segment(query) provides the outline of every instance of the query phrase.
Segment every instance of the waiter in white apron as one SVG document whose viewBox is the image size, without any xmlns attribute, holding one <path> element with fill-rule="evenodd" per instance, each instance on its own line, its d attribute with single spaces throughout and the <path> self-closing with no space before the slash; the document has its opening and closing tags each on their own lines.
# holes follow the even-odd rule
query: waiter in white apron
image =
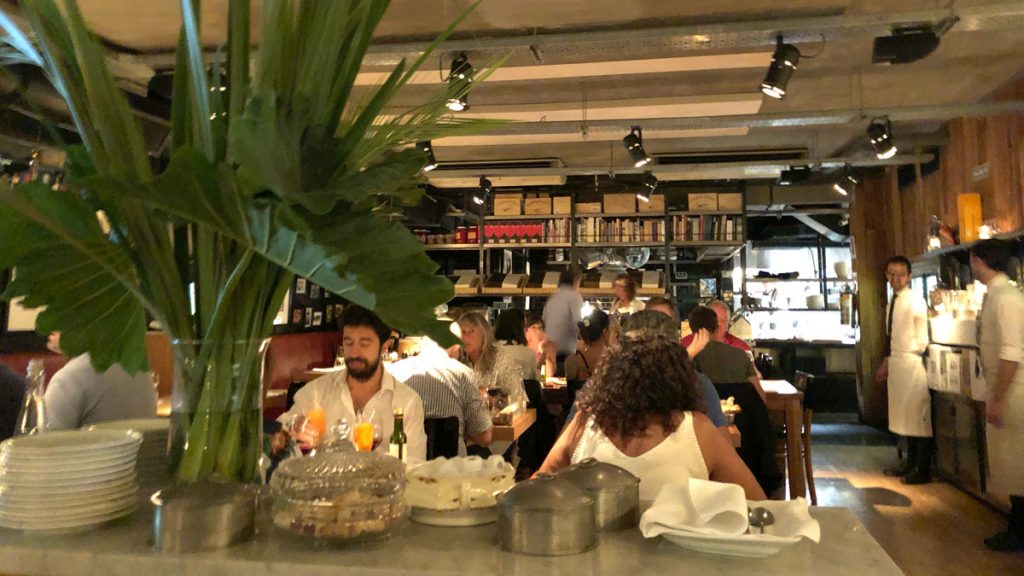
<svg viewBox="0 0 1024 576">
<path fill-rule="evenodd" d="M 911 263 L 904 256 L 894 256 L 887 261 L 886 276 L 893 292 L 886 311 L 887 324 L 885 358 L 875 377 L 879 381 L 888 380 L 888 410 L 890 431 L 906 439 L 908 457 L 883 472 L 887 475 L 901 477 L 904 484 L 923 484 L 931 481 L 932 440 L 931 404 L 926 371 L 922 358 L 928 345 L 927 308 L 924 298 L 913 293 L 910 288 Z"/>
<path fill-rule="evenodd" d="M 979 344 L 982 369 L 988 387 L 986 398 L 987 439 L 989 466 L 988 492 L 1001 499 L 1010 498 L 1011 514 L 1007 530 L 985 540 L 985 546 L 992 550 L 1024 553 L 1024 368 L 1019 367 L 1024 359 L 1024 295 L 1012 284 L 1005 273 L 1009 258 L 1008 246 L 1000 240 L 984 240 L 971 249 L 970 263 L 974 278 L 986 284 L 987 290 L 979 322 Z"/>
</svg>

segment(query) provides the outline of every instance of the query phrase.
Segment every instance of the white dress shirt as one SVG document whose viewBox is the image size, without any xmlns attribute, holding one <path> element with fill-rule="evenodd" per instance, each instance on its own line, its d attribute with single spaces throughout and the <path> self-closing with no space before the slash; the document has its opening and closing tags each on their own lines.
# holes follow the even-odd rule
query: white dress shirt
<svg viewBox="0 0 1024 576">
<path fill-rule="evenodd" d="M 892 321 L 891 353 L 908 353 L 920 356 L 926 351 L 929 341 L 927 315 L 927 305 L 922 297 L 914 293 L 908 285 L 897 293 Z M 885 312 L 888 319 L 889 309 L 892 305 L 891 300 Z"/>
<path fill-rule="evenodd" d="M 346 378 L 347 369 L 315 379 L 304 386 L 295 394 L 293 407 L 277 419 L 286 425 L 294 415 L 306 416 L 317 404 L 324 409 L 328 430 L 344 417 L 352 427 L 362 418 L 368 418 L 375 415 L 383 430 L 382 441 L 375 451 L 381 454 L 388 454 L 389 446 L 388 441 L 394 429 L 393 411 L 397 408 L 402 409 L 404 417 L 403 428 L 407 437 L 406 463 L 411 464 L 426 461 L 426 439 L 423 420 L 424 416 L 422 401 L 416 392 L 406 385 L 396 380 L 385 366 L 380 390 L 372 396 L 360 413 L 356 412 Z"/>
</svg>

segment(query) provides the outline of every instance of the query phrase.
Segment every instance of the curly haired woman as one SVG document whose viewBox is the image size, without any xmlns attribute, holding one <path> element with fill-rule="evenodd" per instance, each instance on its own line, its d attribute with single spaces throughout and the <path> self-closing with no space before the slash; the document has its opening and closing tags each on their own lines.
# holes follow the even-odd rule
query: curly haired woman
<svg viewBox="0 0 1024 576">
<path fill-rule="evenodd" d="M 617 347 L 612 348 L 580 396 L 578 414 L 564 430 L 538 472 L 553 472 L 563 467 L 590 457 L 625 468 L 640 479 L 640 499 L 649 505 L 665 483 L 685 481 L 689 477 L 737 484 L 743 488 L 749 500 L 764 500 L 766 496 L 754 477 L 726 439 L 700 410 L 702 403 L 702 394 L 683 348 L 666 336 L 643 333 L 636 336 L 625 336 Z"/>
</svg>

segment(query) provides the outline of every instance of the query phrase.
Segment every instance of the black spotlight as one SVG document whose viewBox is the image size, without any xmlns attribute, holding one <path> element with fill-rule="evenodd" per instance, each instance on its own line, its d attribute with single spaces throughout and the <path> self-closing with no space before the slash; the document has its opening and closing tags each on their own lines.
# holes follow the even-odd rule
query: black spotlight
<svg viewBox="0 0 1024 576">
<path fill-rule="evenodd" d="M 868 136 L 878 159 L 887 159 L 891 158 L 896 154 L 898 150 L 893 141 L 891 121 L 888 117 L 882 117 L 873 119 L 867 129 Z"/>
<path fill-rule="evenodd" d="M 642 183 L 642 189 L 635 195 L 638 199 L 644 202 L 650 202 L 652 196 L 659 183 L 658 178 L 650 172 L 645 172 Z"/>
<path fill-rule="evenodd" d="M 467 93 L 469 86 L 473 81 L 473 77 L 474 71 L 465 53 L 460 53 L 452 62 L 448 79 L 449 87 L 452 91 L 451 97 L 447 100 L 446 105 L 448 109 L 456 112 L 463 111 L 469 108 L 468 97 Z"/>
<path fill-rule="evenodd" d="M 859 183 L 859 177 L 848 165 L 843 171 L 839 180 L 833 184 L 833 189 L 838 193 L 844 196 L 852 194 Z"/>
<path fill-rule="evenodd" d="M 422 141 L 417 143 L 417 147 L 426 157 L 427 161 L 422 169 L 425 173 L 437 168 L 438 164 L 434 154 L 431 141 Z"/>
<path fill-rule="evenodd" d="M 491 194 L 493 187 L 491 181 L 484 176 L 481 176 L 479 180 L 479 189 L 474 193 L 473 198 L 474 203 L 481 206 L 485 205 L 487 197 Z"/>
<path fill-rule="evenodd" d="M 642 129 L 638 126 L 632 126 L 630 134 L 623 138 L 623 144 L 635 166 L 639 168 L 651 162 L 652 159 L 648 156 L 643 147 L 642 138 Z"/>
<path fill-rule="evenodd" d="M 797 67 L 801 54 L 795 46 L 784 43 L 781 34 L 777 39 L 777 44 L 767 73 L 761 85 L 762 92 L 768 96 L 778 99 L 784 98 L 788 83 Z"/>
<path fill-rule="evenodd" d="M 789 169 L 781 171 L 778 181 L 778 185 L 787 186 L 808 180 L 812 174 L 812 170 L 807 166 L 793 166 Z"/>
</svg>

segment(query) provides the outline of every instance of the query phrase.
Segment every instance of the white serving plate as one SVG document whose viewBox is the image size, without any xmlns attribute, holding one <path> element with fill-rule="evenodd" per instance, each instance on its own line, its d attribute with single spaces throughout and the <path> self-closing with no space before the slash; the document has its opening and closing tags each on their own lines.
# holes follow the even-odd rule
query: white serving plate
<svg viewBox="0 0 1024 576">
<path fill-rule="evenodd" d="M 53 508 L 26 506 L 17 507 L 4 505 L 0 505 L 0 518 L 11 520 L 23 520 L 27 521 L 44 520 L 74 520 L 109 513 L 113 511 L 123 509 L 138 499 L 138 494 L 136 490 L 132 490 L 108 496 L 89 502 Z"/>
<path fill-rule="evenodd" d="M 129 453 L 120 455 L 91 459 L 56 459 L 48 461 L 27 461 L 21 460 L 0 462 L 0 478 L 11 473 L 24 473 L 28 474 L 47 473 L 55 471 L 80 471 L 95 470 L 135 464 L 137 460 L 134 454 Z"/>
<path fill-rule="evenodd" d="M 0 526 L 6 528 L 29 531 L 37 533 L 56 534 L 68 533 L 85 531 L 131 514 L 135 511 L 138 503 L 134 503 L 126 508 L 99 515 L 79 519 L 50 521 L 43 520 L 34 522 L 29 522 L 0 519 Z"/>
<path fill-rule="evenodd" d="M 800 536 L 783 537 L 765 534 L 719 535 L 674 532 L 661 534 L 665 539 L 675 544 L 693 550 L 713 554 L 757 558 L 769 557 L 776 554 L 783 549 L 800 541 Z"/>
<path fill-rule="evenodd" d="M 121 477 L 135 473 L 136 466 L 133 459 L 117 464 L 95 467 L 91 469 L 86 468 L 64 469 L 57 467 L 32 471 L 0 469 L 0 484 L 16 486 L 45 486 L 89 483 Z"/>
<path fill-rule="evenodd" d="M 167 418 L 137 418 L 100 422 L 90 426 L 88 430 L 134 430 L 143 434 L 147 439 L 157 433 L 165 433 L 169 431 L 170 427 L 170 420 Z"/>
<path fill-rule="evenodd" d="M 136 482 L 132 480 L 115 484 L 106 485 L 94 490 L 71 492 L 63 490 L 56 490 L 49 494 L 16 492 L 0 489 L 0 506 L 14 508 L 21 508 L 32 506 L 43 508 L 69 506 L 98 501 L 104 499 L 116 498 L 120 495 L 132 492 L 137 492 Z"/>
<path fill-rule="evenodd" d="M 0 495 L 7 497 L 55 497 L 63 495 L 68 496 L 101 493 L 135 481 L 135 473 L 124 477 L 115 477 L 105 481 L 90 482 L 86 483 L 82 482 L 61 486 L 35 485 L 25 486 L 0 483 Z"/>
<path fill-rule="evenodd" d="M 456 510 L 437 510 L 426 508 L 412 507 L 411 516 L 412 520 L 422 524 L 437 526 L 458 527 L 483 525 L 496 522 L 498 518 L 498 510 L 496 505 L 491 507 Z"/>
<path fill-rule="evenodd" d="M 5 487 L 19 489 L 36 489 L 46 492 L 51 492 L 55 489 L 67 490 L 96 488 L 105 485 L 124 482 L 135 478 L 136 474 L 134 466 L 127 467 L 91 476 L 80 473 L 70 473 L 62 475 L 45 476 L 33 475 L 0 478 L 0 487 Z"/>
<path fill-rule="evenodd" d="M 27 436 L 20 436 L 4 440 L 0 445 L 0 454 L 6 454 L 10 456 L 48 458 L 66 455 L 74 455 L 89 452 L 102 452 L 131 447 L 136 449 L 141 444 L 142 434 L 132 430 L 68 430 L 66 431 L 55 431 Z"/>
</svg>

